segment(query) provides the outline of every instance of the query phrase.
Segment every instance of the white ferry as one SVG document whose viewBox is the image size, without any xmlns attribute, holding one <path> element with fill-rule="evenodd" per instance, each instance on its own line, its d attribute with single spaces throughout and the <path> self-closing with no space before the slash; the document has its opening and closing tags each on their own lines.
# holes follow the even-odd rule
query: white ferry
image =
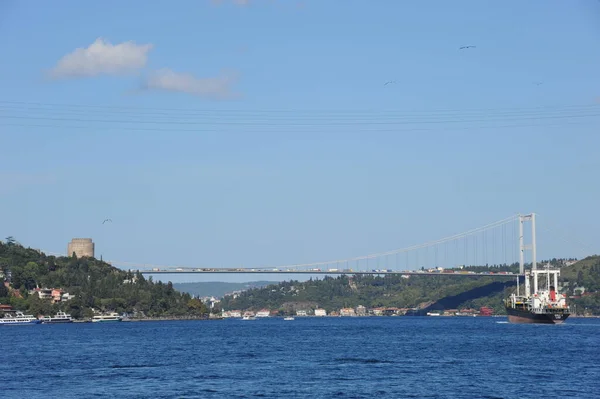
<svg viewBox="0 0 600 399">
<path fill-rule="evenodd" d="M 21 325 L 38 324 L 42 322 L 36 318 L 32 315 L 25 315 L 21 312 L 16 312 L 16 316 L 5 316 L 4 318 L 0 318 L 0 325 Z"/>
<path fill-rule="evenodd" d="M 41 323 L 44 324 L 53 324 L 72 323 L 73 321 L 71 315 L 64 313 L 66 312 L 59 311 L 54 317 L 50 317 L 50 316 L 40 318 Z"/>
<path fill-rule="evenodd" d="M 93 317 L 92 322 L 118 322 L 122 321 L 122 317 L 117 313 L 114 312 L 107 315 L 97 315 Z"/>
</svg>

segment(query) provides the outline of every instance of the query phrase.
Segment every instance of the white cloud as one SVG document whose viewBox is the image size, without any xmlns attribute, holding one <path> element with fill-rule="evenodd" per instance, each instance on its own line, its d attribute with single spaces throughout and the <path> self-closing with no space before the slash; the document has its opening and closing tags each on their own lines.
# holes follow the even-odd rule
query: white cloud
<svg viewBox="0 0 600 399">
<path fill-rule="evenodd" d="M 205 97 L 213 99 L 226 99 L 240 96 L 240 95 L 231 91 L 231 87 L 237 79 L 236 74 L 222 74 L 216 77 L 197 78 L 190 74 L 184 73 L 178 73 L 166 68 L 154 72 L 148 76 L 144 83 L 142 88 L 148 90 L 152 89 L 186 93 Z"/>
<path fill-rule="evenodd" d="M 144 67 L 147 62 L 148 53 L 152 48 L 153 44 L 145 44 L 137 45 L 134 41 L 129 41 L 114 45 L 101 38 L 97 38 L 88 48 L 78 48 L 72 52 L 62 57 L 50 73 L 51 77 L 58 78 L 81 77 L 89 77 L 104 74 L 123 74 Z"/>
</svg>

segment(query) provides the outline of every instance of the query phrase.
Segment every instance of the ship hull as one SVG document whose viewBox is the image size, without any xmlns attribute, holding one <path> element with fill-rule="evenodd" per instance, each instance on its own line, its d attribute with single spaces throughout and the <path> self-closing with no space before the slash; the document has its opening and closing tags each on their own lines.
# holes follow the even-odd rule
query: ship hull
<svg viewBox="0 0 600 399">
<path fill-rule="evenodd" d="M 517 324 L 561 324 L 569 317 L 569 313 L 564 313 L 560 312 L 552 313 L 539 314 L 507 307 L 506 310 L 508 314 L 508 318 L 509 322 Z"/>
<path fill-rule="evenodd" d="M 34 320 L 30 321 L 26 321 L 8 322 L 4 322 L 0 323 L 0 325 L 31 325 L 38 324 L 42 323 L 38 320 Z"/>
<path fill-rule="evenodd" d="M 123 320 L 119 319 L 95 319 L 97 320 L 92 320 L 92 322 L 102 323 L 113 322 L 120 322 Z"/>
<path fill-rule="evenodd" d="M 59 319 L 55 320 L 44 320 L 43 319 L 42 324 L 58 324 L 73 323 L 73 320 L 65 319 Z"/>
</svg>

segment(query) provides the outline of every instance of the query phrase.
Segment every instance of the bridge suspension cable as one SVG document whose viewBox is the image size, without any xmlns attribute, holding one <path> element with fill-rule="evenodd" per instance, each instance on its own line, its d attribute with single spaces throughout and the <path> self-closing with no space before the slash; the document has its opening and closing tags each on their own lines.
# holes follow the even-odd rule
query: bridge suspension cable
<svg viewBox="0 0 600 399">
<path fill-rule="evenodd" d="M 382 269 L 409 270 L 442 266 L 446 268 L 464 265 L 511 264 L 517 262 L 518 244 L 517 226 L 519 215 L 514 215 L 507 218 L 476 228 L 467 231 L 424 243 L 403 248 L 360 256 L 315 262 L 287 264 L 275 266 L 255 266 L 251 270 L 270 270 L 275 271 L 292 270 L 305 271 L 310 268 L 315 270 L 320 267 L 342 268 L 357 271 L 378 270 Z M 196 267 L 184 266 L 143 264 L 131 262 L 109 261 L 113 264 L 141 268 L 154 268 L 162 270 L 169 270 L 177 268 L 191 269 Z"/>
<path fill-rule="evenodd" d="M 399 254 L 407 253 L 431 247 L 469 237 L 479 233 L 485 232 L 489 230 L 504 226 L 511 223 L 515 223 L 518 219 L 519 215 L 515 215 L 490 224 L 461 233 L 425 243 L 408 247 L 356 257 L 326 261 L 307 263 L 295 264 L 291 264 L 275 267 L 278 268 L 298 268 L 316 266 L 323 266 L 337 264 L 342 264 L 364 260 L 379 258 Z"/>
<path fill-rule="evenodd" d="M 515 264 L 518 260 L 518 231 L 519 215 L 517 214 L 477 228 L 421 244 L 383 252 L 374 253 L 367 255 L 316 262 L 287 264 L 278 266 L 255 266 L 252 270 L 290 271 L 291 270 L 306 271 L 324 267 L 328 270 L 370 271 L 375 270 L 410 270 L 464 266 L 483 266 L 488 264 L 499 265 Z M 112 264 L 140 269 L 159 269 L 163 271 L 175 269 L 198 269 L 198 267 L 168 265 L 170 266 L 118 261 L 107 261 Z M 50 252 L 45 252 L 49 255 L 63 256 Z M 237 270 L 240 268 L 217 268 L 222 269 Z"/>
</svg>

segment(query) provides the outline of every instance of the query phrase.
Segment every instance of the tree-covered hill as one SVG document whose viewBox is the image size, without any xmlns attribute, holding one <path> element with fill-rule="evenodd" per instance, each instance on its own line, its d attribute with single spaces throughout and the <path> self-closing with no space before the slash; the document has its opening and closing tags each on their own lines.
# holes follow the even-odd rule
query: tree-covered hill
<svg viewBox="0 0 600 399">
<path fill-rule="evenodd" d="M 600 315 L 600 256 L 594 255 L 581 260 L 572 265 L 561 268 L 561 279 L 564 283 L 564 286 L 569 295 L 574 296 L 568 300 L 572 308 L 579 314 L 589 314 Z"/>
<path fill-rule="evenodd" d="M 325 309 L 329 312 L 346 307 L 355 307 L 362 305 L 368 308 L 384 307 L 413 308 L 425 303 L 429 309 L 456 308 L 478 308 L 482 306 L 488 306 L 494 309 L 497 314 L 505 313 L 503 299 L 515 290 L 515 282 L 513 278 L 504 279 L 496 277 L 440 274 L 439 276 L 424 276 L 414 275 L 407 278 L 397 275 L 378 276 L 374 275 L 343 275 L 336 278 L 326 277 L 321 280 L 310 280 L 305 282 L 291 281 L 246 291 L 236 296 L 226 296 L 221 303 L 223 309 L 257 310 L 262 308 L 277 309 L 284 313 L 300 310 L 310 310 L 319 307 Z M 566 259 L 554 259 L 540 262 L 540 266 L 549 263 L 562 269 L 561 281 L 566 282 L 564 292 L 568 294 L 568 287 L 572 281 L 587 284 L 586 289 L 598 291 L 600 280 L 600 257 L 591 257 L 567 267 Z M 518 272 L 518 264 L 511 265 L 477 266 L 465 267 L 462 271 L 466 270 L 478 272 Z M 586 297 L 588 308 L 592 310 L 592 299 Z M 527 263 L 526 270 L 532 266 Z M 600 307 L 595 312 L 600 313 Z"/>
<path fill-rule="evenodd" d="M 22 246 L 9 237 L 5 242 L 0 242 L 0 271 L 10 286 L 0 285 L 0 303 L 12 305 L 16 309 L 36 315 L 52 315 L 59 310 L 65 311 L 76 318 L 91 317 L 94 309 L 98 312 L 107 312 L 111 311 L 133 313 L 146 317 L 167 316 L 198 316 L 208 314 L 208 309 L 197 299 L 193 299 L 189 294 L 177 292 L 170 283 L 153 282 L 151 278 L 145 279 L 141 273 L 134 274 L 114 267 L 102 261 L 92 258 L 61 257 L 47 256 L 43 253 Z M 72 299 L 55 303 L 47 299 L 40 299 L 37 294 L 29 294 L 35 288 L 60 288 L 74 296 Z"/>
<path fill-rule="evenodd" d="M 243 291 L 252 288 L 260 288 L 271 284 L 275 284 L 277 282 L 269 281 L 258 281 L 243 283 L 222 282 L 216 281 L 210 282 L 175 283 L 173 285 L 176 290 L 188 293 L 197 297 L 208 297 L 212 296 L 220 298 L 227 294 L 236 291 Z"/>
<path fill-rule="evenodd" d="M 576 287 L 585 287 L 586 291 L 596 292 L 600 291 L 600 256 L 596 255 L 588 257 L 577 262 L 570 266 L 564 267 L 561 270 L 561 279 L 567 283 L 572 293 Z"/>
<path fill-rule="evenodd" d="M 498 278 L 457 276 L 422 276 L 414 275 L 407 279 L 397 275 L 376 276 L 372 275 L 359 275 L 351 276 L 343 275 L 335 278 L 327 276 L 320 280 L 310 280 L 305 282 L 291 281 L 245 291 L 236 297 L 226 296 L 222 301 L 222 309 L 257 310 L 263 308 L 278 309 L 285 313 L 297 310 L 313 310 L 317 307 L 324 308 L 329 312 L 347 307 L 355 307 L 362 305 L 368 308 L 386 307 L 413 308 L 423 303 L 434 302 L 446 297 L 456 296 L 464 292 L 488 285 L 498 281 Z M 466 298 L 460 305 L 464 307 L 491 306 L 498 312 L 502 311 L 502 293 L 492 292 L 490 297 L 478 298 Z"/>
</svg>

